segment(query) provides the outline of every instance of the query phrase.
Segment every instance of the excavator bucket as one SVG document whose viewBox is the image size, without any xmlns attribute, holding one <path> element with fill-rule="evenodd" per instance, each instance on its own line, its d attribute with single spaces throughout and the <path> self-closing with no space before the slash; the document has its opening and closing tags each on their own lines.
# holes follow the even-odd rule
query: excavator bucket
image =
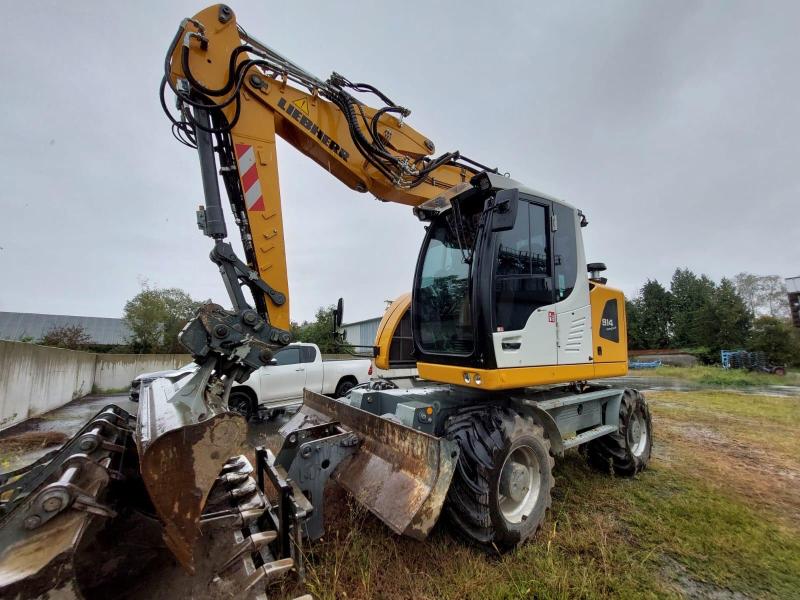
<svg viewBox="0 0 800 600">
<path fill-rule="evenodd" d="M 438 438 L 350 405 L 341 400 L 335 400 L 305 389 L 303 404 L 299 411 L 280 431 L 286 439 L 323 424 L 336 424 L 339 428 L 356 436 L 359 440 L 358 449 L 341 461 L 332 476 L 362 504 L 382 520 L 395 532 L 420 540 L 426 537 L 438 519 L 458 460 L 459 450 L 457 443 L 443 438 Z"/>
<path fill-rule="evenodd" d="M 226 461 L 238 452 L 246 437 L 247 426 L 243 417 L 230 411 L 214 396 L 205 390 L 213 367 L 213 362 L 200 369 L 181 386 L 166 379 L 159 379 L 144 387 L 141 394 L 135 439 L 139 454 L 141 476 L 156 511 L 164 527 L 164 540 L 181 564 L 190 572 L 194 571 L 193 549 L 200 533 L 199 521 L 208 496 Z"/>
</svg>

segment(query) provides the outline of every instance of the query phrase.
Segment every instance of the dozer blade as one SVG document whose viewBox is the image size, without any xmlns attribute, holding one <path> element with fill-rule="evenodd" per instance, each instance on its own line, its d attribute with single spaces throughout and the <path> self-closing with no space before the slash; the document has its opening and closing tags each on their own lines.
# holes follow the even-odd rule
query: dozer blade
<svg viewBox="0 0 800 600">
<path fill-rule="evenodd" d="M 182 565 L 190 572 L 194 571 L 193 548 L 200 533 L 199 520 L 210 491 L 223 466 L 230 456 L 237 454 L 246 437 L 247 426 L 243 417 L 228 410 L 218 398 L 205 391 L 213 366 L 213 362 L 201 368 L 180 387 L 167 379 L 158 379 L 140 391 L 140 402 L 135 440 L 139 451 L 141 475 L 155 509 L 164 526 L 164 540 Z"/>
<path fill-rule="evenodd" d="M 291 436 L 291 431 L 306 424 L 337 422 L 360 438 L 360 449 L 340 463 L 332 476 L 363 505 L 385 522 L 394 532 L 422 540 L 426 537 L 438 519 L 458 460 L 459 450 L 457 443 L 443 438 L 439 438 L 305 389 L 303 406 L 282 431 Z"/>
</svg>

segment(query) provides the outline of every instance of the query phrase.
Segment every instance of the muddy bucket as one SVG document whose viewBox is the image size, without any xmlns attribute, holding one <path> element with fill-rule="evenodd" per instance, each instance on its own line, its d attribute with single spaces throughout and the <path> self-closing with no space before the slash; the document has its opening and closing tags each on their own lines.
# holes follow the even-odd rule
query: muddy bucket
<svg viewBox="0 0 800 600">
<path fill-rule="evenodd" d="M 247 426 L 243 417 L 228 410 L 219 399 L 206 391 L 213 364 L 202 367 L 188 379 L 176 384 L 166 379 L 157 379 L 150 385 L 143 386 L 140 396 L 137 428 L 135 437 L 140 459 L 141 476 L 156 511 L 164 526 L 164 540 L 182 565 L 190 572 L 194 571 L 193 549 L 200 533 L 199 520 L 210 491 L 228 458 L 238 453 L 246 438 Z"/>
<path fill-rule="evenodd" d="M 334 422 L 358 436 L 360 442 L 358 450 L 339 464 L 332 477 L 347 490 L 363 505 L 382 520 L 395 532 L 417 539 L 424 539 L 437 521 L 458 461 L 459 449 L 456 442 L 433 436 L 322 395 L 305 390 L 303 404 L 299 411 L 280 431 L 286 437 L 304 426 Z"/>
</svg>

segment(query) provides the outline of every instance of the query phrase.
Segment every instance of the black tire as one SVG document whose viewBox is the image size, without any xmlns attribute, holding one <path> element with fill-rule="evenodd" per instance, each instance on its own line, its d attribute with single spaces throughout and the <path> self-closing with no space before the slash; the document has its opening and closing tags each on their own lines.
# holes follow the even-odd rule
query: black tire
<svg viewBox="0 0 800 600">
<path fill-rule="evenodd" d="M 510 410 L 496 407 L 488 407 L 464 412 L 453 416 L 446 426 L 447 437 L 458 442 L 461 450 L 457 466 L 445 504 L 445 515 L 459 537 L 488 552 L 507 552 L 535 534 L 544 519 L 551 502 L 551 492 L 554 482 L 552 471 L 554 462 L 550 454 L 550 443 L 541 427 Z M 517 476 L 517 488 L 504 496 L 500 487 L 508 488 L 516 467 L 523 467 L 522 480 Z M 501 476 L 507 464 L 509 469 L 501 486 Z M 515 493 L 524 497 L 514 498 Z"/>
<path fill-rule="evenodd" d="M 255 408 L 253 400 L 247 392 L 234 390 L 230 394 L 228 404 L 231 411 L 237 412 L 243 416 L 247 422 L 249 421 L 255 413 Z"/>
<path fill-rule="evenodd" d="M 618 431 L 589 442 L 586 449 L 590 464 L 605 472 L 612 472 L 622 476 L 633 476 L 646 468 L 651 455 L 653 440 L 651 415 L 644 396 L 636 390 L 626 389 L 621 400 L 619 417 L 620 421 Z M 646 434 L 645 440 L 640 439 Z"/>
<path fill-rule="evenodd" d="M 356 382 L 349 378 L 343 378 L 338 384 L 335 391 L 334 397 L 339 398 L 345 396 L 356 384 Z"/>
</svg>

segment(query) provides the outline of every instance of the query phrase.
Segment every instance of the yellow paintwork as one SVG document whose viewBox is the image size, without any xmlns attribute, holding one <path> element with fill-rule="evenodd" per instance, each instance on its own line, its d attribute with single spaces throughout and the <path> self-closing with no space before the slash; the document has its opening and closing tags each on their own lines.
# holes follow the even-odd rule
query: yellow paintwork
<svg viewBox="0 0 800 600">
<path fill-rule="evenodd" d="M 488 390 L 501 390 L 620 376 L 626 375 L 628 371 L 627 332 L 624 295 L 621 291 L 598 283 L 593 283 L 593 289 L 589 292 L 592 310 L 594 361 L 586 364 L 506 368 L 498 369 L 480 369 L 458 366 L 424 363 L 417 363 L 417 368 L 422 379 Z M 388 369 L 388 350 L 395 331 L 405 312 L 410 309 L 411 294 L 405 294 L 399 298 L 383 316 L 376 338 L 376 345 L 381 347 L 381 365 L 376 358 L 376 366 L 382 369 Z M 619 342 L 613 342 L 599 337 L 602 310 L 607 301 L 615 298 L 619 302 Z M 470 382 L 465 382 L 464 373 L 470 373 Z M 475 380 L 476 374 L 480 376 L 480 385 Z M 598 346 L 602 346 L 602 356 L 597 350 Z"/>
<path fill-rule="evenodd" d="M 590 292 L 590 301 L 592 314 L 593 334 L 593 354 L 595 364 L 608 363 L 622 363 L 627 366 L 623 375 L 627 373 L 628 356 L 627 345 L 627 326 L 624 295 L 621 291 L 598 283 L 593 283 L 593 288 Z M 607 301 L 616 298 L 618 307 L 618 314 L 619 342 L 614 342 L 603 338 L 599 335 L 603 309 Z"/>
<path fill-rule="evenodd" d="M 469 367 L 424 363 L 417 363 L 419 374 L 422 379 L 487 390 L 505 390 L 532 386 L 571 382 L 599 378 L 619 376 L 627 373 L 627 362 L 619 363 L 614 363 L 542 366 L 493 369 L 477 369 Z M 465 382 L 464 373 L 470 374 L 469 382 Z M 476 375 L 480 377 L 481 384 L 476 384 Z"/>
<path fill-rule="evenodd" d="M 256 68 L 250 68 L 244 79 L 239 120 L 231 132 L 234 142 L 254 145 L 257 151 L 258 176 L 264 198 L 265 211 L 247 211 L 258 263 L 252 266 L 271 287 L 285 294 L 287 302 L 279 307 L 266 298 L 270 322 L 281 329 L 289 330 L 289 294 L 275 140 L 277 134 L 352 189 L 373 194 L 380 199 L 415 206 L 437 196 L 454 185 L 469 179 L 472 174 L 459 167 L 443 165 L 418 186 L 408 189 L 397 187 L 367 162 L 353 143 L 347 122 L 337 106 L 313 93 L 294 87 L 281 79 L 271 78 Z M 232 51 L 242 44 L 235 17 L 223 24 L 218 20 L 219 4 L 199 12 L 192 20 L 203 25 L 206 44 L 202 45 L 197 36 L 189 38 L 189 67 L 196 80 L 207 88 L 220 88 L 228 81 L 229 59 Z M 391 114 L 380 117 L 379 131 L 386 145 L 398 155 L 414 160 L 432 154 L 434 145 L 424 136 Z M 171 77 L 173 84 L 186 77 L 182 69 L 181 54 L 186 33 L 199 33 L 198 27 L 188 19 L 173 55 Z M 234 118 L 235 102 L 222 109 L 229 121 Z M 257 73 L 266 84 L 255 88 L 250 78 Z M 375 114 L 376 108 L 362 106 L 368 120 Z M 325 133 L 328 139 L 320 139 L 311 129 L 312 125 Z M 222 105 L 230 96 L 216 96 L 211 100 Z M 252 58 L 246 52 L 238 56 L 238 63 Z"/>
<path fill-rule="evenodd" d="M 390 306 L 386 310 L 377 330 L 375 341 L 375 346 L 379 348 L 378 356 L 374 360 L 376 368 L 386 370 L 390 368 L 389 361 L 391 342 L 402 318 L 410 308 L 411 302 L 411 293 L 405 293 L 394 300 Z"/>
</svg>

